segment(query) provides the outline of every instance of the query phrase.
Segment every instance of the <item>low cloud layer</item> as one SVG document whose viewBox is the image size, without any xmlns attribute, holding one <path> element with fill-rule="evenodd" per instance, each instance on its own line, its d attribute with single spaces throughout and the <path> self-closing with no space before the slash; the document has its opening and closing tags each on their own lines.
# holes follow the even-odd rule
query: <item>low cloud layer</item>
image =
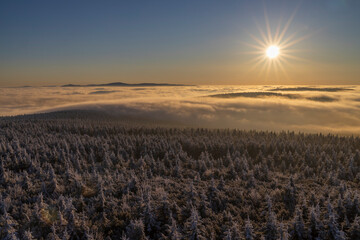
<svg viewBox="0 0 360 240">
<path fill-rule="evenodd" d="M 354 88 L 348 87 L 279 87 L 275 88 L 269 90 L 271 91 L 308 91 L 325 92 L 332 92 L 349 91 L 354 90 Z"/>
<path fill-rule="evenodd" d="M 113 93 L 118 91 L 111 91 L 101 90 L 97 90 L 99 91 L 95 91 L 88 93 L 91 94 L 108 94 Z"/>
<path fill-rule="evenodd" d="M 300 98 L 300 96 L 296 94 L 286 94 L 271 92 L 241 92 L 239 93 L 232 93 L 218 94 L 210 95 L 210 97 L 224 98 L 228 98 L 247 97 L 253 98 L 270 97 L 282 97 L 292 99 Z"/>
<path fill-rule="evenodd" d="M 338 99 L 333 97 L 322 95 L 324 96 L 317 96 L 306 98 L 309 100 L 311 100 L 321 102 L 331 102 L 338 101 Z"/>
<path fill-rule="evenodd" d="M 0 88 L 0 115 L 4 116 L 72 109 L 94 109 L 102 111 L 121 117 L 130 117 L 161 124 L 165 123 L 180 126 L 196 127 L 229 128 L 266 130 L 274 131 L 285 130 L 295 131 L 349 134 L 360 135 L 360 104 L 358 98 L 360 91 L 360 87 L 312 87 L 311 90 L 305 91 L 310 87 L 281 87 L 282 90 L 274 91 L 274 89 L 281 89 L 268 86 L 184 86 L 182 87 L 145 87 L 141 88 L 117 87 L 93 88 L 89 87 L 83 88 L 79 87 L 75 88 L 48 87 L 36 88 Z M 285 89 L 286 93 L 281 93 Z"/>
</svg>

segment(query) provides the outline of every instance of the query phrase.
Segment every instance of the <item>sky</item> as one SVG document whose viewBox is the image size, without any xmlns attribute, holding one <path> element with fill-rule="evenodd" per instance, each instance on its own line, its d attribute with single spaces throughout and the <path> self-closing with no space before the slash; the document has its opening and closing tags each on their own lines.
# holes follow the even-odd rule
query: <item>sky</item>
<svg viewBox="0 0 360 240">
<path fill-rule="evenodd" d="M 210 0 L 184 1 L 155 0 L 151 1 L 96 1 L 88 0 L 68 1 L 36 0 L 32 1 L 20 0 L 1 0 L 0 5 L 0 86 L 43 86 L 73 83 L 77 84 L 114 82 L 118 81 L 130 83 L 150 82 L 165 83 L 178 83 L 202 85 L 221 84 L 243 85 L 260 84 L 318 84 L 360 84 L 360 0 L 304 0 L 300 1 L 272 0 L 239 0 L 217 1 Z M 266 32 L 267 19 L 271 30 L 271 35 L 275 35 L 277 25 L 283 30 L 290 17 L 294 16 L 284 36 L 284 40 L 294 34 L 293 40 L 297 40 L 290 48 L 292 56 L 282 63 L 282 68 L 276 68 L 273 63 L 269 68 L 264 68 L 272 60 L 266 59 L 258 65 L 255 60 L 254 45 L 260 46 L 255 39 L 262 39 L 260 28 Z M 264 54 L 267 47 L 262 47 Z"/>
</svg>

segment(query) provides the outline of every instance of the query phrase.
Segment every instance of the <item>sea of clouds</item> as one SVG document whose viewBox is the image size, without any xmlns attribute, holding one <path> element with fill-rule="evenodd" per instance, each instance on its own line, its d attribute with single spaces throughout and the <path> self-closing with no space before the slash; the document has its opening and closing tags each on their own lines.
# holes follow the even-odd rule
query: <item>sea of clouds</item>
<svg viewBox="0 0 360 240">
<path fill-rule="evenodd" d="M 285 130 L 307 132 L 335 133 L 349 135 L 360 135 L 360 86 L 178 86 L 170 87 L 40 87 L 0 88 L 0 116 L 9 116 L 72 109 L 93 109 L 103 111 L 113 115 L 135 117 L 154 122 L 164 123 L 164 122 L 179 126 L 194 127 L 226 128 L 249 129 L 276 131 Z"/>
</svg>

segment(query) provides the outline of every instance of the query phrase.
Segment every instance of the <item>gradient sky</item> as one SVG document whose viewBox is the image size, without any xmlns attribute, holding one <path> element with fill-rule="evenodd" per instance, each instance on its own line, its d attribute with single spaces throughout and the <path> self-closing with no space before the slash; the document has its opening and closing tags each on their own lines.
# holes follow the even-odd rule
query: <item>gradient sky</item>
<svg viewBox="0 0 360 240">
<path fill-rule="evenodd" d="M 275 0 L 267 1 L 247 0 L 211 1 L 213 0 L 181 1 L 95 1 L 9 0 L 1 0 L 0 5 L 0 86 L 45 85 L 54 85 L 66 83 L 100 83 L 118 81 L 133 83 L 146 82 L 157 82 L 201 84 L 360 84 L 360 0 L 309 0 L 297 1 Z M 274 31 L 280 19 L 285 23 L 297 8 L 296 14 L 286 34 L 297 33 L 297 38 L 309 36 L 292 47 L 297 50 L 293 55 L 304 60 L 290 60 L 285 66 L 286 74 L 276 74 L 272 73 L 259 75 L 258 70 L 251 70 L 253 55 L 246 52 L 254 50 L 244 43 L 256 44 L 249 34 L 260 36 L 256 23 L 265 29 L 264 9 L 267 10 L 270 25 Z"/>
</svg>

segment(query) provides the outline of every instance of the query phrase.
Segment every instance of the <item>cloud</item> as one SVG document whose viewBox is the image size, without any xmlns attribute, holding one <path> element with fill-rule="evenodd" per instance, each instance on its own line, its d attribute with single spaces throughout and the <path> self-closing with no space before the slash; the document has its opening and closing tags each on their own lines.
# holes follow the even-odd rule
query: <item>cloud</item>
<svg viewBox="0 0 360 240">
<path fill-rule="evenodd" d="M 185 86 L 183 87 L 173 87 L 129 88 L 112 88 L 108 87 L 103 89 L 104 94 L 91 94 L 100 91 L 93 88 L 77 88 L 77 95 L 69 88 L 0 88 L 0 115 L 13 115 L 40 112 L 46 112 L 71 109 L 84 109 L 100 111 L 122 119 L 135 119 L 142 122 L 165 125 L 193 127 L 228 128 L 249 129 L 278 131 L 282 130 L 347 134 L 360 134 L 360 108 L 359 103 L 356 99 L 360 92 L 360 87 L 354 87 L 352 91 L 335 91 L 320 95 L 316 92 L 303 92 L 299 94 L 290 93 L 286 94 L 267 91 L 268 87 L 260 86 L 210 86 L 198 87 Z"/>
<path fill-rule="evenodd" d="M 88 93 L 91 94 L 108 94 L 113 93 L 118 91 L 113 91 L 99 90 L 100 91 L 95 91 Z"/>
<path fill-rule="evenodd" d="M 353 90 L 352 88 L 336 87 L 288 87 L 282 88 L 284 87 L 277 87 L 279 88 L 275 88 L 268 90 L 271 91 L 312 91 L 329 92 L 334 92 L 345 91 L 349 91 Z"/>
<path fill-rule="evenodd" d="M 229 93 L 219 94 L 209 95 L 209 97 L 222 98 L 228 98 L 226 99 L 242 97 L 254 98 L 275 97 L 281 97 L 291 99 L 305 99 L 313 101 L 322 102 L 331 102 L 338 101 L 338 99 L 336 98 L 323 95 L 322 96 L 302 97 L 301 95 L 297 94 L 287 94 L 272 92 L 240 92 L 236 93 Z"/>
<path fill-rule="evenodd" d="M 331 102 L 338 101 L 338 99 L 336 98 L 331 97 L 327 96 L 314 96 L 316 97 L 312 97 L 306 98 L 309 100 L 321 102 Z"/>
<path fill-rule="evenodd" d="M 224 98 L 228 98 L 247 97 L 251 98 L 270 97 L 283 97 L 291 99 L 295 99 L 300 98 L 300 96 L 295 94 L 286 94 L 270 92 L 241 92 L 237 93 L 231 93 L 219 94 L 209 95 L 209 97 Z"/>
<path fill-rule="evenodd" d="M 71 92 L 63 93 L 63 95 L 79 95 L 83 93 L 80 92 L 75 91 Z"/>
</svg>

